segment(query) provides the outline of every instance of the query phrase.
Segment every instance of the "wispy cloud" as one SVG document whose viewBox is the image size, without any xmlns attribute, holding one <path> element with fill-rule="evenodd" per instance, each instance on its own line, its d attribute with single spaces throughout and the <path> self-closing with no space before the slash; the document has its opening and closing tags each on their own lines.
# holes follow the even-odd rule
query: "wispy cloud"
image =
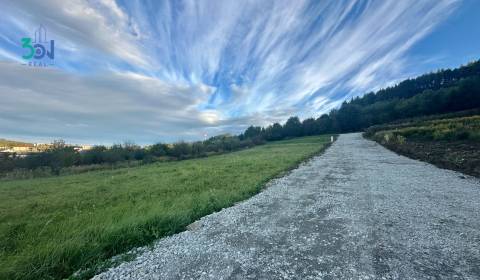
<svg viewBox="0 0 480 280">
<path fill-rule="evenodd" d="M 119 1 L 109 0 L 87 1 L 12 1 L 1 5 L 7 15 L 0 21 L 0 58 L 11 63 L 0 64 L 1 72 L 16 73 L 0 76 L 0 125 L 12 136 L 51 136 L 75 139 L 110 141 L 128 139 L 146 142 L 159 140 L 196 139 L 205 133 L 238 132 L 250 124 L 265 124 L 275 121 L 284 121 L 289 115 L 317 116 L 340 104 L 344 99 L 390 84 L 411 73 L 406 67 L 409 50 L 450 15 L 460 4 L 458 0 L 348 1 L 216 1 Z M 14 43 L 23 35 L 31 33 L 38 24 L 45 25 L 58 42 L 57 70 L 33 69 L 12 64 L 20 50 Z M 28 126 L 35 120 L 44 126 Z"/>
<path fill-rule="evenodd" d="M 33 33 L 34 29 L 41 24 L 47 27 L 49 32 L 54 35 L 60 43 L 57 47 L 79 53 L 77 55 L 84 58 L 90 55 L 110 55 L 117 59 L 141 66 L 148 65 L 148 59 L 143 55 L 136 25 L 132 19 L 112 0 L 90 1 L 75 0 L 71 1 L 51 0 L 39 1 L 26 0 L 22 1 L 7 1 L 1 5 L 4 13 L 4 27 L 2 31 L 8 32 L 11 37 L 15 38 Z M 70 58 L 75 61 L 75 52 Z M 13 30 L 17 34 L 12 34 Z"/>
<path fill-rule="evenodd" d="M 204 85 L 191 85 L 169 84 L 154 78 L 130 73 L 119 73 L 95 76 L 79 76 L 53 69 L 38 70 L 13 63 L 0 63 L 0 92 L 2 92 L 2 101 L 0 105 L 0 125 L 3 133 L 16 137 L 26 134 L 34 135 L 38 138 L 52 137 L 72 139 L 83 142 L 88 141 L 93 137 L 100 141 L 109 142 L 113 139 L 121 140 L 134 139 L 143 142 L 162 139 L 171 141 L 184 139 L 199 138 L 198 127 L 204 128 L 203 132 L 208 132 L 208 127 L 217 122 L 216 112 L 198 111 L 197 106 L 207 101 L 211 93 Z"/>
</svg>

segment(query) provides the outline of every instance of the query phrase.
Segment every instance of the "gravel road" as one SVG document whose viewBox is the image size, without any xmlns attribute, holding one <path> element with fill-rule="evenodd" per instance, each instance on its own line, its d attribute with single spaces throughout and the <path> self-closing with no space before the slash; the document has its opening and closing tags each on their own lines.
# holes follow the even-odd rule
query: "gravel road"
<svg viewBox="0 0 480 280">
<path fill-rule="evenodd" d="M 452 171 L 443 170 L 428 164 L 397 155 L 375 143 L 364 139 L 360 134 L 347 134 L 341 136 L 325 153 L 312 159 L 282 178 L 271 181 L 263 192 L 248 200 L 206 217 L 195 223 L 191 230 L 159 240 L 151 249 L 144 248 L 137 258 L 97 276 L 93 279 L 389 279 L 480 279 L 480 180 Z"/>
</svg>

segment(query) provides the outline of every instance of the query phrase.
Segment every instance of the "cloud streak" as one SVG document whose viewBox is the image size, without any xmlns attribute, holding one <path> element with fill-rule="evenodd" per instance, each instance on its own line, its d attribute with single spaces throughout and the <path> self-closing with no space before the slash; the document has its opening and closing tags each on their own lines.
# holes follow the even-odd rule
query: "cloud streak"
<svg viewBox="0 0 480 280">
<path fill-rule="evenodd" d="M 51 137 L 71 139 L 78 142 L 88 142 L 93 136 L 98 141 L 109 143 L 114 139 L 118 141 L 132 139 L 143 143 L 161 139 L 173 141 L 198 137 L 196 130 L 200 127 L 207 129 L 216 119 L 213 113 L 195 109 L 198 105 L 207 101 L 211 92 L 203 85 L 192 86 L 166 83 L 157 79 L 130 73 L 120 73 L 95 76 L 78 76 L 52 69 L 39 70 L 12 63 L 0 63 L 0 71 L 5 74 L 0 76 L 0 92 L 4 93 L 0 105 L 0 126 L 7 136 L 18 137 L 25 134 L 34 135 L 39 139 Z"/>
<path fill-rule="evenodd" d="M 11 73 L 0 78 L 1 113 L 0 122 L 11 137 L 52 136 L 83 141 L 111 141 L 129 139 L 145 143 L 159 140 L 198 139 L 205 133 L 239 132 L 249 124 L 264 125 L 274 121 L 284 121 L 289 115 L 317 116 L 339 105 L 343 100 L 390 84 L 411 73 L 403 66 L 408 62 L 410 49 L 448 17 L 460 4 L 458 0 L 349 1 L 124 1 L 105 0 L 93 1 L 47 1 L 10 1 L 4 5 L 8 15 L 1 21 L 0 29 L 4 34 L 0 47 L 0 58 L 7 62 L 0 64 L 2 73 Z M 57 70 L 31 69 L 14 63 L 12 58 L 18 56 L 19 48 L 11 43 L 19 40 L 17 35 L 31 32 L 40 23 L 44 24 L 59 43 Z M 43 127 L 27 125 L 34 120 L 43 123 Z"/>
</svg>

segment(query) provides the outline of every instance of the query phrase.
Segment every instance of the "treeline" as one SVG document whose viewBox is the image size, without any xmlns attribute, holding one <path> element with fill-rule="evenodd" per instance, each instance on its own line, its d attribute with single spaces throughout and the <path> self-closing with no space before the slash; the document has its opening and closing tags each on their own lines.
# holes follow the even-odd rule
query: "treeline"
<svg viewBox="0 0 480 280">
<path fill-rule="evenodd" d="M 480 108 L 480 61 L 477 61 L 453 70 L 441 70 L 437 72 L 406 80 L 397 85 L 344 102 L 339 109 L 335 109 L 315 119 L 309 118 L 301 121 L 296 117 L 292 117 L 283 125 L 276 123 L 265 128 L 250 126 L 240 137 L 244 139 L 253 139 L 271 141 L 293 137 L 332 133 L 342 133 L 360 131 L 373 125 L 382 124 L 404 119 L 437 114 L 443 114 Z"/>
<path fill-rule="evenodd" d="M 245 132 L 239 135 L 239 139 L 243 140 L 250 139 L 256 142 L 269 141 L 274 141 L 296 137 L 316 135 L 334 132 L 333 126 L 331 125 L 330 120 L 323 116 L 317 119 L 311 118 L 303 120 L 303 122 L 297 117 L 290 117 L 284 125 L 277 123 L 264 128 L 259 126 L 251 126 L 247 128 Z"/>
<path fill-rule="evenodd" d="M 10 172 L 16 170 L 34 170 L 40 168 L 54 175 L 58 175 L 63 168 L 75 166 L 94 165 L 102 165 L 100 164 L 112 165 L 116 163 L 128 161 L 139 161 L 142 163 L 149 163 L 161 160 L 177 160 L 201 157 L 216 154 L 233 151 L 263 143 L 261 141 L 250 139 L 241 139 L 237 136 L 225 135 L 219 135 L 204 141 L 190 142 L 180 142 L 172 144 L 159 143 L 146 147 L 142 147 L 131 143 L 117 144 L 109 147 L 103 146 L 95 146 L 90 150 L 79 152 L 73 147 L 65 145 L 63 141 L 57 141 L 50 150 L 40 153 L 32 154 L 27 156 L 7 155 L 0 158 L 0 174 Z"/>
<path fill-rule="evenodd" d="M 108 147 L 102 146 L 96 146 L 91 150 L 83 152 L 76 152 L 74 148 L 63 145 L 57 145 L 49 151 L 25 157 L 17 157 L 13 156 L 0 158 L 0 174 L 17 169 L 24 169 L 31 170 L 41 167 L 46 167 L 57 175 L 62 168 L 74 166 L 109 164 L 128 161 L 153 162 L 160 159 L 173 160 L 201 157 L 219 153 L 232 151 L 260 144 L 266 141 L 274 141 L 283 139 L 303 136 L 360 131 L 373 125 L 383 124 L 407 118 L 449 113 L 480 108 L 480 60 L 453 70 L 442 70 L 412 79 L 405 80 L 397 85 L 344 102 L 339 109 L 335 109 L 317 118 L 308 118 L 302 121 L 297 117 L 290 117 L 285 124 L 275 123 L 267 127 L 251 126 L 238 136 L 224 135 L 213 137 L 207 140 L 189 143 L 183 142 L 172 144 L 159 143 L 148 147 L 143 147 L 130 143 Z"/>
</svg>

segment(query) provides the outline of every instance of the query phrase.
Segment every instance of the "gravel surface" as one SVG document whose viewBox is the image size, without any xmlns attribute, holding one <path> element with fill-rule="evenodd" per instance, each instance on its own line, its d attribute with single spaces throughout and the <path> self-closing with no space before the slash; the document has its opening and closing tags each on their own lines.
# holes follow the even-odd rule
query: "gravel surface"
<svg viewBox="0 0 480 280">
<path fill-rule="evenodd" d="M 152 248 L 147 248 L 134 260 L 123 264 L 93 278 L 96 279 L 384 279 L 480 279 L 480 180 L 452 171 L 439 169 L 431 165 L 400 156 L 357 134 L 342 135 L 325 153 L 312 159 L 282 178 L 271 181 L 263 192 L 235 206 L 205 217 L 191 226 L 191 230 L 159 240 Z"/>
</svg>

